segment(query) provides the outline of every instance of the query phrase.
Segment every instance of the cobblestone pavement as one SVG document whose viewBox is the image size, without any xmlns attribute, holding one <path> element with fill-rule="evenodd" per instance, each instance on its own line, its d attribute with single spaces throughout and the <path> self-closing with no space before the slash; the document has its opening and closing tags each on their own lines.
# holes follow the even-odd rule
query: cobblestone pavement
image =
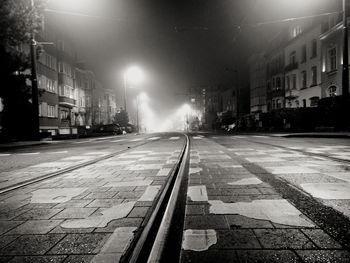
<svg viewBox="0 0 350 263">
<path fill-rule="evenodd" d="M 163 186 L 174 166 L 184 142 L 184 138 L 168 138 L 153 137 L 149 138 L 150 143 L 108 159 L 45 181 L 16 190 L 0 196 L 0 262 L 118 262 L 120 258 L 133 242 L 140 232 L 140 227 L 145 223 L 145 219 L 151 212 L 154 204 Z M 76 156 L 71 156 L 52 162 L 42 163 L 24 170 L 16 171 L 21 175 L 25 172 L 29 174 L 47 171 L 107 154 L 101 150 Z"/>
<path fill-rule="evenodd" d="M 348 223 L 350 182 L 349 165 L 330 160 L 323 157 L 311 156 L 291 149 L 287 149 L 255 143 L 270 139 L 266 136 L 213 136 L 209 139 L 204 136 L 192 136 L 188 191 L 181 257 L 181 262 L 350 262 L 350 253 L 331 236 L 347 235 L 326 226 L 341 224 L 338 218 Z M 350 149 L 349 145 L 320 146 L 313 149 L 311 144 L 305 151 L 321 152 L 342 157 L 349 156 Z M 336 222 L 327 222 L 318 207 L 335 209 L 332 213 L 338 217 L 332 217 Z M 305 148 L 305 144 L 296 146 Z M 306 212 L 314 210 L 314 214 Z M 315 204 L 314 208 L 308 205 Z"/>
</svg>

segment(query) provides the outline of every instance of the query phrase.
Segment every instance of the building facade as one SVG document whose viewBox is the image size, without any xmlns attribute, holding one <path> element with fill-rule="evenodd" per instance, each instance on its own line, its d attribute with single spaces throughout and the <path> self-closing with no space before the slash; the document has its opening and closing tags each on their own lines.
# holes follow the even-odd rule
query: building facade
<svg viewBox="0 0 350 263">
<path fill-rule="evenodd" d="M 41 132 L 49 132 L 53 135 L 62 135 L 77 134 L 77 126 L 90 126 L 96 124 L 105 124 L 112 123 L 117 107 L 115 91 L 106 89 L 97 79 L 93 71 L 89 70 L 86 66 L 77 62 L 77 57 L 76 50 L 72 42 L 48 26 L 45 26 L 45 30 L 36 35 L 36 41 L 49 43 L 43 47 L 37 62 L 37 71 L 39 94 L 39 120 Z"/>
</svg>

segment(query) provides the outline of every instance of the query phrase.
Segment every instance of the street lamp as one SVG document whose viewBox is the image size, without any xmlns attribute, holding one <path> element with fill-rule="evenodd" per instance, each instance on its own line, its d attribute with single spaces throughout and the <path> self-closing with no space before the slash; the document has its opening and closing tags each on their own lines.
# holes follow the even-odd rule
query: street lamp
<svg viewBox="0 0 350 263">
<path fill-rule="evenodd" d="M 126 91 L 130 84 L 136 84 L 140 83 L 143 79 L 143 74 L 142 70 L 138 67 L 137 66 L 133 66 L 125 70 L 125 71 L 123 75 L 124 89 L 124 110 L 127 111 L 126 106 Z"/>
</svg>

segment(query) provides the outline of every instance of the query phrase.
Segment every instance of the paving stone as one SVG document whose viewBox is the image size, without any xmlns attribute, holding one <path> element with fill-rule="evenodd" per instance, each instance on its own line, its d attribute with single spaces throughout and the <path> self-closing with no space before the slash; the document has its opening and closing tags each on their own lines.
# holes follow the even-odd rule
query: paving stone
<svg viewBox="0 0 350 263">
<path fill-rule="evenodd" d="M 59 226 L 56 227 L 50 231 L 50 233 L 59 234 L 64 234 L 81 233 L 89 233 L 93 232 L 95 228 L 66 228 Z"/>
<path fill-rule="evenodd" d="M 12 258 L 11 256 L 7 257 L 0 256 L 0 263 L 5 263 L 9 262 Z"/>
<path fill-rule="evenodd" d="M 84 207 L 88 205 L 93 200 L 89 200 L 77 199 L 75 200 L 71 200 L 67 202 L 62 203 L 55 205 L 54 209 L 55 208 L 67 208 L 80 207 Z"/>
<path fill-rule="evenodd" d="M 228 188 L 226 189 L 207 189 L 208 195 L 209 196 L 224 196 L 229 195 L 227 196 L 238 195 L 256 195 L 260 194 L 259 190 L 255 188 L 248 188 L 244 189 L 238 188 L 240 189 L 234 188 Z"/>
<path fill-rule="evenodd" d="M 193 251 L 183 251 L 182 253 L 180 262 L 186 263 L 190 262 L 197 263 L 195 262 L 202 263 L 224 262 L 227 263 L 232 262 L 236 262 L 238 261 L 235 250 L 215 250 L 211 249 L 208 251 L 203 251 L 199 252 Z"/>
<path fill-rule="evenodd" d="M 8 245 L 4 247 L 0 250 L 0 255 L 42 255 L 46 253 L 49 249 L 61 240 L 65 236 L 62 234 L 49 234 L 47 235 L 27 235 L 21 236 Z"/>
<path fill-rule="evenodd" d="M 98 208 L 111 207 L 122 203 L 123 201 L 124 200 L 116 199 L 98 199 L 94 200 L 87 205 L 85 206 L 94 208 L 92 207 Z"/>
<path fill-rule="evenodd" d="M 16 217 L 28 211 L 30 209 L 28 208 L 21 208 L 17 209 L 11 206 L 11 209 L 3 208 L 5 207 L 0 207 L 0 220 L 12 220 Z M 0 228 L 1 230 L 1 225 Z"/>
<path fill-rule="evenodd" d="M 348 251 L 342 250 L 296 250 L 296 253 L 302 258 L 303 262 L 308 263 L 346 263 L 350 262 L 350 254 Z"/>
<path fill-rule="evenodd" d="M 91 233 L 87 234 L 69 234 L 65 237 L 49 251 L 50 254 L 94 254 L 98 253 L 100 249 L 103 244 L 107 239 L 109 235 L 101 233 Z"/>
<path fill-rule="evenodd" d="M 319 247 L 323 249 L 340 249 L 341 247 L 341 245 L 339 244 L 331 237 L 322 230 L 320 229 L 302 229 L 301 231 L 305 234 Z"/>
<path fill-rule="evenodd" d="M 92 214 L 96 209 L 97 208 L 65 208 L 65 209 L 53 217 L 52 219 L 66 219 L 81 218 L 85 218 Z"/>
<path fill-rule="evenodd" d="M 144 207 L 151 207 L 153 203 L 152 201 L 137 201 L 134 206 L 135 207 L 139 206 Z"/>
<path fill-rule="evenodd" d="M 185 219 L 185 224 L 184 229 L 229 229 L 229 227 L 225 218 L 223 215 L 205 215 L 203 216 L 186 216 Z"/>
<path fill-rule="evenodd" d="M 236 230 L 217 230 L 217 234 L 218 242 L 217 244 L 213 246 L 213 248 L 218 249 L 218 248 L 225 249 L 257 249 L 261 248 L 261 247 L 258 240 L 254 234 L 252 230 L 244 229 L 238 229 Z"/>
<path fill-rule="evenodd" d="M 205 213 L 204 208 L 205 210 L 205 206 L 203 205 L 187 205 L 186 208 L 186 213 L 187 217 L 189 215 L 204 215 Z"/>
<path fill-rule="evenodd" d="M 311 249 L 316 248 L 314 244 L 298 229 L 255 229 L 254 231 L 259 240 L 264 248 L 275 249 L 287 249 L 285 248 L 294 249 Z"/>
<path fill-rule="evenodd" d="M 40 208 L 36 209 L 32 209 L 22 214 L 15 218 L 17 220 L 24 220 L 41 219 L 49 219 L 61 211 L 63 210 L 61 209 L 53 209 Z"/>
<path fill-rule="evenodd" d="M 282 263 L 280 262 L 287 263 L 295 263 L 302 262 L 293 251 L 287 250 L 238 250 L 237 253 L 238 261 L 236 262 L 247 263 Z"/>
<path fill-rule="evenodd" d="M 93 192 L 84 197 L 84 199 L 109 199 L 114 197 L 117 193 L 118 192 L 109 191 L 107 192 Z"/>
<path fill-rule="evenodd" d="M 134 217 L 140 218 L 144 218 L 149 210 L 149 207 L 134 207 L 130 213 L 129 212 L 128 218 L 136 218 Z"/>
<path fill-rule="evenodd" d="M 23 221 L 0 221 L 0 235 L 1 235 L 18 226 L 22 224 L 23 223 L 25 222 Z"/>
<path fill-rule="evenodd" d="M 99 233 L 99 232 L 104 233 L 110 233 L 114 232 L 115 229 L 119 227 L 140 227 L 141 223 L 143 222 L 143 218 L 124 218 L 120 219 L 114 220 L 110 221 L 107 226 L 102 228 L 96 228 L 94 231 L 94 232 Z"/>
<path fill-rule="evenodd" d="M 24 223 L 13 229 L 6 234 L 12 235 L 15 234 L 46 234 L 49 232 L 62 222 L 62 220 L 29 220 Z"/>
<path fill-rule="evenodd" d="M 18 235 L 3 235 L 1 236 L 0 237 L 0 249 L 5 246 L 12 242 L 20 236 Z"/>
<path fill-rule="evenodd" d="M 269 221 L 265 220 L 260 220 L 243 216 L 239 215 L 226 215 L 227 222 L 231 229 L 244 228 L 274 228 L 274 226 Z"/>
<path fill-rule="evenodd" d="M 64 263 L 90 263 L 94 257 L 93 255 L 72 255 L 68 256 L 65 260 Z"/>
<path fill-rule="evenodd" d="M 137 191 L 139 192 L 134 191 L 132 192 L 118 192 L 115 197 L 115 198 L 122 199 L 131 199 L 135 200 L 141 197 L 143 193 L 143 191 Z"/>
<path fill-rule="evenodd" d="M 63 262 L 63 260 L 68 256 L 16 256 L 9 262 L 12 263 L 58 263 Z"/>
</svg>

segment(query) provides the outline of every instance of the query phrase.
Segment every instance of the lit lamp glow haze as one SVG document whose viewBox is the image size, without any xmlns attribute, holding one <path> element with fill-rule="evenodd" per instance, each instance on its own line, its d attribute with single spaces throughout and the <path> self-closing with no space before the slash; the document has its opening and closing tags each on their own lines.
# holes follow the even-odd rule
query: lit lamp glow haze
<svg viewBox="0 0 350 263">
<path fill-rule="evenodd" d="M 127 111 L 126 104 L 126 98 L 127 88 L 132 88 L 139 84 L 144 80 L 144 76 L 143 72 L 139 67 L 135 66 L 131 66 L 126 70 L 125 71 L 123 75 L 124 87 L 124 110 Z"/>
</svg>

